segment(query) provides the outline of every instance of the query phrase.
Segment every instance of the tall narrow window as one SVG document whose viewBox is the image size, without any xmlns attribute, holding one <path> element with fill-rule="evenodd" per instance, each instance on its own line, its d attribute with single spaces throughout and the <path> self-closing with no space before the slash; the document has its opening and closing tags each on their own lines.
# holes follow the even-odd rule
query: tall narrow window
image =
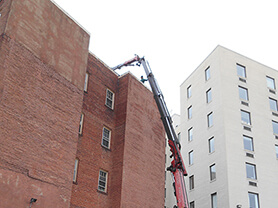
<svg viewBox="0 0 278 208">
<path fill-rule="evenodd" d="M 238 64 L 236 65 L 237 69 L 237 75 L 241 77 L 246 78 L 246 70 L 244 66 Z"/>
<path fill-rule="evenodd" d="M 210 179 L 211 181 L 216 179 L 216 169 L 215 164 L 214 164 L 210 166 Z"/>
<path fill-rule="evenodd" d="M 251 120 L 250 113 L 246 111 L 241 110 L 241 119 L 242 123 L 249 125 L 251 125 Z"/>
<path fill-rule="evenodd" d="M 193 150 L 189 152 L 189 165 L 192 165 L 193 163 Z"/>
<path fill-rule="evenodd" d="M 195 189 L 194 188 L 194 175 L 193 175 L 189 177 L 189 190 Z"/>
<path fill-rule="evenodd" d="M 188 141 L 192 141 L 193 139 L 193 128 L 192 126 L 189 130 L 188 128 Z"/>
<path fill-rule="evenodd" d="M 78 168 L 79 160 L 77 157 L 75 160 L 74 170 L 73 181 L 75 183 L 77 182 L 77 178 Z"/>
<path fill-rule="evenodd" d="M 111 132 L 108 128 L 104 127 L 103 129 L 102 140 L 102 146 L 104 146 L 104 147 L 109 149 L 110 148 L 110 144 Z"/>
<path fill-rule="evenodd" d="M 81 113 L 79 127 L 79 135 L 82 135 L 83 127 L 84 115 L 85 114 Z"/>
<path fill-rule="evenodd" d="M 190 98 L 192 96 L 191 85 L 187 88 L 187 98 Z"/>
<path fill-rule="evenodd" d="M 192 106 L 188 107 L 187 112 L 188 110 L 188 119 L 191 119 L 192 117 Z"/>
<path fill-rule="evenodd" d="M 205 79 L 206 81 L 210 79 L 211 75 L 210 74 L 210 67 L 208 67 L 205 71 Z"/>
<path fill-rule="evenodd" d="M 272 121 L 273 131 L 273 133 L 278 135 L 278 122 L 274 121 Z"/>
<path fill-rule="evenodd" d="M 212 112 L 208 114 L 207 117 L 208 127 L 211 127 L 213 124 L 213 113 Z"/>
<path fill-rule="evenodd" d="M 248 90 L 247 89 L 240 86 L 239 87 L 239 95 L 240 99 L 247 101 L 249 100 L 248 95 Z"/>
<path fill-rule="evenodd" d="M 246 163 L 246 168 L 247 178 L 252 179 L 257 179 L 256 172 L 256 166 L 253 164 Z"/>
<path fill-rule="evenodd" d="M 278 145 L 275 145 L 276 157 L 278 160 Z"/>
<path fill-rule="evenodd" d="M 211 102 L 212 98 L 212 96 L 211 89 L 210 89 L 206 91 L 206 102 L 209 103 Z"/>
<path fill-rule="evenodd" d="M 86 72 L 85 77 L 84 88 L 84 92 L 87 92 L 88 86 L 88 80 L 89 76 L 88 72 Z"/>
<path fill-rule="evenodd" d="M 217 193 L 213 193 L 212 195 L 211 193 L 211 208 L 217 208 Z"/>
<path fill-rule="evenodd" d="M 254 151 L 253 142 L 253 138 L 243 135 L 244 147 L 245 150 Z"/>
<path fill-rule="evenodd" d="M 181 135 L 180 131 L 177 135 L 179 143 L 181 140 Z"/>
<path fill-rule="evenodd" d="M 252 208 L 259 208 L 259 198 L 258 194 L 249 192 L 248 194 L 249 200 L 249 207 Z"/>
<path fill-rule="evenodd" d="M 112 109 L 114 108 L 114 93 L 108 89 L 107 88 L 106 95 L 106 106 Z"/>
<path fill-rule="evenodd" d="M 101 170 L 99 172 L 98 188 L 98 190 L 103 192 L 107 192 L 107 180 L 108 172 Z"/>
<path fill-rule="evenodd" d="M 214 137 L 213 137 L 208 140 L 209 146 L 209 153 L 211 153 L 215 151 L 214 141 Z"/>
<path fill-rule="evenodd" d="M 269 97 L 270 109 L 273 111 L 277 111 L 277 100 L 270 98 Z"/>
<path fill-rule="evenodd" d="M 195 208 L 195 204 L 193 200 L 191 203 L 190 201 L 189 208 Z"/>
<path fill-rule="evenodd" d="M 267 87 L 271 89 L 275 89 L 275 80 L 274 79 L 270 77 L 266 77 L 267 83 Z"/>
</svg>

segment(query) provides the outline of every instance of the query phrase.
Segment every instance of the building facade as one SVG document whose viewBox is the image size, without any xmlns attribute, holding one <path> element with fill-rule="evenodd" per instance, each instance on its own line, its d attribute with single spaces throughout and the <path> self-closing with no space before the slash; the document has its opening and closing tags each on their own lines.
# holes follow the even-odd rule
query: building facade
<svg viewBox="0 0 278 208">
<path fill-rule="evenodd" d="M 184 157 L 189 175 L 186 179 L 187 188 L 191 207 L 207 208 L 226 207 L 233 208 L 248 207 L 252 208 L 273 207 L 278 203 L 278 177 L 278 135 L 277 88 L 278 72 L 273 69 L 223 47 L 219 45 L 181 85 L 181 117 L 182 153 Z"/>
<path fill-rule="evenodd" d="M 74 208 L 107 207 L 162 207 L 164 203 L 164 195 L 165 137 L 162 122 L 151 92 L 135 77 L 129 73 L 120 76 L 114 72 L 88 50 L 90 34 L 53 2 L 48 0 L 0 0 L 0 149 L 0 207 L 6 208 L 23 207 L 70 207 Z"/>
</svg>

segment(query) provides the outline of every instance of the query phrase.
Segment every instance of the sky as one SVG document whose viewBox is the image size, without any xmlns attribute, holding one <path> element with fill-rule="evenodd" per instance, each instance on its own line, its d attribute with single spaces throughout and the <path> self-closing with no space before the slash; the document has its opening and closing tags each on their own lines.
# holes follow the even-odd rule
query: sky
<svg viewBox="0 0 278 208">
<path fill-rule="evenodd" d="M 193 0 L 167 0 L 144 0 L 138 1 L 126 0 L 53 0 L 77 22 L 90 33 L 90 43 L 89 50 L 111 68 L 130 59 L 136 54 L 148 60 L 153 73 L 163 93 L 170 114 L 180 113 L 180 86 L 186 79 L 216 47 L 220 45 L 248 57 L 274 69 L 278 70 L 278 16 L 276 0 Z M 142 67 L 127 67 L 116 71 L 120 74 L 129 71 L 139 78 L 145 73 Z"/>
</svg>

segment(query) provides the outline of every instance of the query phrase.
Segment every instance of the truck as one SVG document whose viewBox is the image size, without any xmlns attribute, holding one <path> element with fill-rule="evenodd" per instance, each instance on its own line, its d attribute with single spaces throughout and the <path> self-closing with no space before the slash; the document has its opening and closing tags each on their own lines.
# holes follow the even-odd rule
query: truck
<svg viewBox="0 0 278 208">
<path fill-rule="evenodd" d="M 152 90 L 156 104 L 158 108 L 163 124 L 168 140 L 168 144 L 170 148 L 171 153 L 170 158 L 173 158 L 170 165 L 167 169 L 172 175 L 173 180 L 174 194 L 176 198 L 177 204 L 172 207 L 175 208 L 189 208 L 188 198 L 185 185 L 184 176 L 188 175 L 180 152 L 181 146 L 177 136 L 174 129 L 172 120 L 165 102 L 164 97 L 154 76 L 150 68 L 149 64 L 144 57 L 140 58 L 137 54 L 135 57 L 127 61 L 112 68 L 113 72 L 114 71 L 121 68 L 127 66 L 134 66 L 134 62 L 138 66 L 142 65 L 146 73 L 147 79 L 143 79 L 141 76 L 141 82 L 148 81 Z"/>
</svg>

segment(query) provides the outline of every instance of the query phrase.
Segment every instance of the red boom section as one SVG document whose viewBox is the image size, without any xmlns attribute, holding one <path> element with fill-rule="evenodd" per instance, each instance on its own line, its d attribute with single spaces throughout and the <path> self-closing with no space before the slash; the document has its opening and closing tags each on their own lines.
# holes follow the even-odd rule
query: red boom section
<svg viewBox="0 0 278 208">
<path fill-rule="evenodd" d="M 184 175 L 182 171 L 179 169 L 177 169 L 173 174 L 175 182 L 175 184 L 174 182 L 176 196 L 177 200 L 177 204 L 178 208 L 189 208 L 189 205 L 187 195 L 185 191 L 183 190 L 186 190 L 185 185 L 184 179 Z"/>
</svg>

